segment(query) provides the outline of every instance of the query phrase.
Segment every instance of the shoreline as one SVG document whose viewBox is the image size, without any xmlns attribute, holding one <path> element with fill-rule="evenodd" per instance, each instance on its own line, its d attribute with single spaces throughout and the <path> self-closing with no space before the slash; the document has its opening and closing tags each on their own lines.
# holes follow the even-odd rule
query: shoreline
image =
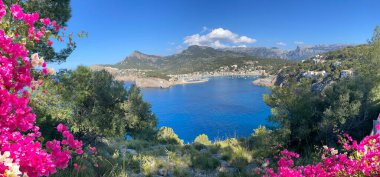
<svg viewBox="0 0 380 177">
<path fill-rule="evenodd" d="M 169 88 L 173 86 L 179 85 L 194 84 L 199 84 L 208 82 L 210 78 L 225 77 L 258 77 L 259 75 L 220 75 L 216 76 L 212 76 L 201 79 L 200 80 L 190 81 L 183 80 L 179 81 L 168 81 L 163 79 L 157 78 L 151 78 L 153 77 L 147 78 L 138 78 L 135 80 L 122 80 L 120 81 L 128 82 L 132 82 L 141 88 Z"/>
<path fill-rule="evenodd" d="M 208 82 L 210 78 L 221 77 L 258 77 L 266 74 L 264 70 L 246 71 L 245 72 L 239 71 L 212 72 L 204 72 L 202 73 L 198 72 L 186 74 L 168 75 L 171 78 L 168 80 L 156 77 L 144 77 L 144 75 L 137 71 L 120 70 L 116 68 L 93 65 L 91 68 L 92 71 L 99 71 L 104 70 L 112 74 L 116 80 L 124 82 L 132 82 L 141 88 L 168 88 L 177 85 L 194 84 L 198 84 Z M 258 78 L 254 81 L 259 80 Z"/>
</svg>

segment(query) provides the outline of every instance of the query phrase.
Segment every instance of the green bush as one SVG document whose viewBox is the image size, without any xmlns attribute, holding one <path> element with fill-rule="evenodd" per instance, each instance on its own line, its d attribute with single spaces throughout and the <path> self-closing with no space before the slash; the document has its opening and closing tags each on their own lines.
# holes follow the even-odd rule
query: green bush
<svg viewBox="0 0 380 177">
<path fill-rule="evenodd" d="M 232 158 L 232 150 L 227 150 L 223 151 L 223 152 L 221 156 L 221 159 L 227 161 L 231 160 Z"/>
<path fill-rule="evenodd" d="M 215 145 L 209 146 L 209 149 L 210 153 L 215 154 L 217 154 L 220 150 L 220 146 L 216 144 Z"/>
<path fill-rule="evenodd" d="M 206 146 L 202 144 L 197 143 L 193 143 L 192 145 L 197 151 L 201 151 L 203 149 L 207 149 L 207 146 Z"/>
<path fill-rule="evenodd" d="M 276 139 L 278 138 L 267 138 L 270 137 L 275 137 L 276 132 L 272 132 L 274 131 L 268 129 L 264 126 L 260 126 L 256 129 L 255 129 L 250 138 L 248 138 L 248 142 L 252 151 L 252 155 L 256 158 L 264 159 L 265 158 L 272 155 L 273 154 L 277 151 L 277 148 L 273 148 L 276 147 L 277 145 L 282 143 Z"/>
<path fill-rule="evenodd" d="M 126 143 L 126 148 L 131 149 L 133 149 L 137 151 L 141 151 L 142 149 L 150 147 L 154 145 L 154 143 L 152 142 L 147 141 L 143 140 L 131 140 Z"/>
<path fill-rule="evenodd" d="M 186 170 L 188 169 L 186 169 L 175 167 L 173 171 L 174 176 L 177 177 L 189 177 L 190 175 L 188 171 Z"/>
<path fill-rule="evenodd" d="M 220 163 L 218 159 L 214 158 L 208 153 L 197 153 L 199 154 L 195 154 L 191 157 L 192 165 L 193 167 L 205 170 L 211 170 L 216 169 L 219 165 L 220 167 Z"/>
<path fill-rule="evenodd" d="M 202 134 L 198 136 L 197 136 L 194 141 L 194 143 L 197 143 L 202 144 L 208 146 L 212 144 L 207 135 L 203 134 Z"/>
<path fill-rule="evenodd" d="M 161 127 L 157 135 L 157 139 L 160 143 L 171 144 L 178 144 L 182 145 L 184 144 L 183 140 L 179 139 L 178 135 L 176 134 L 175 133 L 173 129 L 169 127 Z"/>
</svg>

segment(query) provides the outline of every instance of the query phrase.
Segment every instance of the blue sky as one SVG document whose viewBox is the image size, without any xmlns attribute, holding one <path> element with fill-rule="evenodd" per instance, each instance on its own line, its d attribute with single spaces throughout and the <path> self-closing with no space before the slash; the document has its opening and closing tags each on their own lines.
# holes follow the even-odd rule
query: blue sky
<svg viewBox="0 0 380 177">
<path fill-rule="evenodd" d="M 307 45 L 318 44 L 351 43 L 357 44 L 364 43 L 369 39 L 375 26 L 380 24 L 380 0 L 374 0 L 134 0 L 111 0 L 107 1 L 101 0 L 72 0 L 72 17 L 68 24 L 68 31 L 79 32 L 83 30 L 89 32 L 89 39 L 76 39 L 78 47 L 74 53 L 69 57 L 68 61 L 58 66 L 54 64 L 54 68 L 74 68 L 81 64 L 89 66 L 93 64 L 112 64 L 121 60 L 135 49 L 148 54 L 168 55 L 175 53 L 191 44 L 209 45 L 214 47 L 237 46 L 256 46 L 277 47 L 287 49 L 294 49 L 297 44 Z"/>
</svg>

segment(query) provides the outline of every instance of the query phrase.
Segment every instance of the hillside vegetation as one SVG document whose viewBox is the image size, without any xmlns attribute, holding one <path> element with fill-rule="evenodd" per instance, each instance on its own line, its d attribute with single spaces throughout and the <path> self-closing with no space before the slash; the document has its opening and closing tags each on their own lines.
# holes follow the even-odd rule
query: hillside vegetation
<svg viewBox="0 0 380 177">
<path fill-rule="evenodd" d="M 189 48 L 181 52 L 181 53 L 164 57 L 151 55 L 147 55 L 137 51 L 134 52 L 122 61 L 114 65 L 109 65 L 121 69 L 131 69 L 148 70 L 165 74 L 184 74 L 196 72 L 212 72 L 224 66 L 236 65 L 240 67 L 247 65 L 255 65 L 257 69 L 276 70 L 278 67 L 290 62 L 290 61 L 279 59 L 271 59 L 255 57 L 240 53 L 228 51 L 222 51 L 214 49 L 210 47 L 194 46 L 190 46 Z"/>
<path fill-rule="evenodd" d="M 264 97 L 265 102 L 272 108 L 272 116 L 268 119 L 280 125 L 278 133 L 283 135 L 290 148 L 299 152 L 312 152 L 316 145 L 330 145 L 338 148 L 338 132 L 344 132 L 350 134 L 356 139 L 361 139 L 370 133 L 372 129 L 372 122 L 380 111 L 378 103 L 379 88 L 378 67 L 380 60 L 378 52 L 379 50 L 379 40 L 375 38 L 374 42 L 364 45 L 349 47 L 339 50 L 330 52 L 323 54 L 316 58 L 309 59 L 299 63 L 295 63 L 282 69 L 277 78 L 277 87 L 272 88 L 272 94 Z"/>
</svg>

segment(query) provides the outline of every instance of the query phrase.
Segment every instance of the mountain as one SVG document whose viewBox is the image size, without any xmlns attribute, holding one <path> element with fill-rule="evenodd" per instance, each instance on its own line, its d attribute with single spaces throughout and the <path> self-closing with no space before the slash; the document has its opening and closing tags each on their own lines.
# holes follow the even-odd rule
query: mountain
<svg viewBox="0 0 380 177">
<path fill-rule="evenodd" d="M 130 60 L 148 60 L 155 61 L 160 58 L 162 57 L 154 55 L 149 55 L 142 53 L 139 51 L 133 51 L 133 53 L 132 53 L 127 57 L 129 61 Z"/>
<path fill-rule="evenodd" d="M 198 72 L 213 71 L 223 66 L 239 65 L 242 66 L 247 63 L 258 63 L 258 65 L 263 66 L 275 65 L 278 63 L 282 63 L 286 62 L 285 60 L 273 59 L 263 59 L 263 57 L 250 56 L 249 54 L 240 52 L 218 50 L 210 47 L 202 46 L 195 46 L 190 46 L 185 50 L 177 54 L 161 57 L 162 56 L 149 55 L 136 51 L 129 55 L 122 61 L 112 66 L 116 68 L 123 69 L 130 69 L 151 70 L 156 71 L 162 73 L 172 74 L 185 73 Z"/>
<path fill-rule="evenodd" d="M 333 44 L 331 45 L 324 45 L 306 46 L 302 47 L 298 46 L 296 49 L 287 53 L 287 58 L 291 60 L 301 60 L 309 58 L 316 55 L 325 53 L 327 52 L 339 50 L 353 45 L 345 44 Z"/>
<path fill-rule="evenodd" d="M 145 54 L 139 51 L 134 51 L 119 63 L 115 64 L 124 69 L 149 69 L 147 70 L 155 69 L 162 58 L 161 56 Z"/>
<path fill-rule="evenodd" d="M 256 47 L 233 47 L 231 48 L 225 48 L 220 50 L 225 51 L 230 51 L 238 53 L 245 54 L 251 56 L 261 57 L 266 58 L 272 58 L 283 59 L 287 59 L 287 55 L 288 51 L 277 48 Z"/>
<path fill-rule="evenodd" d="M 294 50 L 290 50 L 290 51 L 277 48 L 255 47 L 243 47 L 225 48 L 220 50 L 227 51 L 232 51 L 237 53 L 246 54 L 252 56 L 253 56 L 268 58 L 286 59 L 291 60 L 301 60 L 306 59 L 312 57 L 316 55 L 345 48 L 353 45 L 345 44 L 334 44 L 330 45 L 326 45 L 304 46 L 299 46 Z"/>
</svg>

